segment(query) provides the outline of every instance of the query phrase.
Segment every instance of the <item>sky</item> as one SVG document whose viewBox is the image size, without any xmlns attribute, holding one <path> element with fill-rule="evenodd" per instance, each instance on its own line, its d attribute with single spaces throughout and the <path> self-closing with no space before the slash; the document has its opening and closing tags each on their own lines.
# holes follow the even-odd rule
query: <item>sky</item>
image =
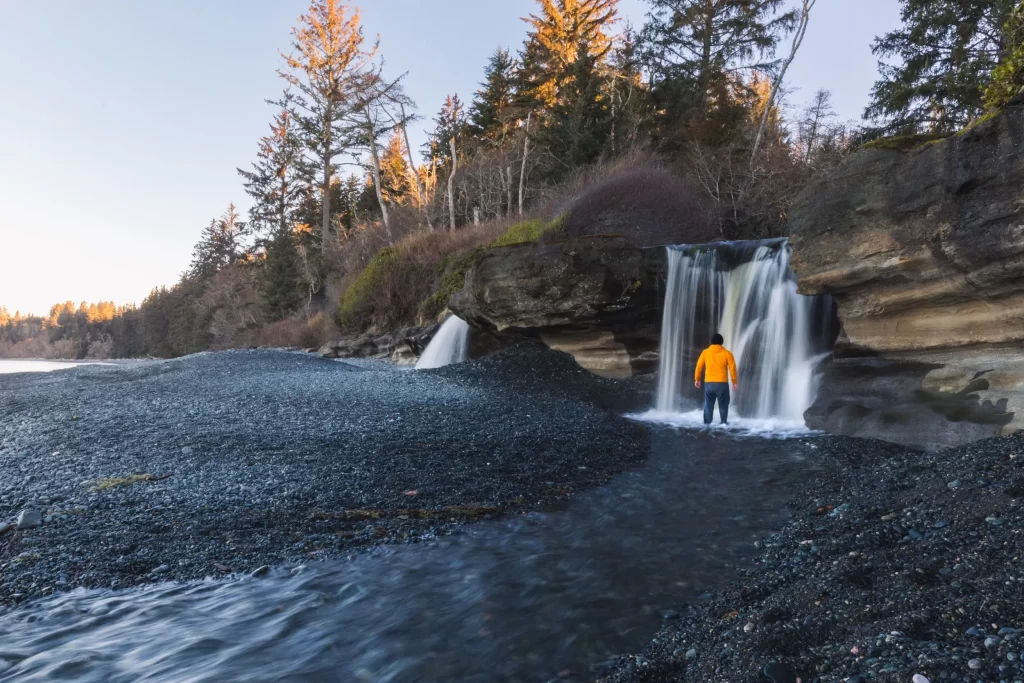
<svg viewBox="0 0 1024 683">
<path fill-rule="evenodd" d="M 112 300 L 119 304 L 141 301 L 154 286 L 173 284 L 188 265 L 199 230 L 233 201 L 244 210 L 249 205 L 236 168 L 248 168 L 274 111 L 264 100 L 278 96 L 284 84 L 277 73 L 295 21 L 306 9 L 307 0 L 178 0 L 163 3 L 140 0 L 0 0 L 0 253 L 0 304 L 13 311 L 45 313 L 55 302 Z M 408 73 L 406 84 L 423 120 L 409 130 L 415 147 L 426 138 L 423 132 L 449 92 L 470 102 L 490 53 L 498 46 L 519 49 L 526 31 L 520 18 L 535 10 L 536 0 L 359 0 L 367 36 L 378 35 L 389 74 Z M 878 70 L 869 46 L 874 37 L 899 26 L 898 0 L 818 0 L 804 44 L 787 77 L 790 106 L 803 105 L 820 87 L 833 90 L 834 107 L 843 120 L 859 120 Z M 621 16 L 639 28 L 648 9 L 645 0 L 620 0 Z"/>
</svg>

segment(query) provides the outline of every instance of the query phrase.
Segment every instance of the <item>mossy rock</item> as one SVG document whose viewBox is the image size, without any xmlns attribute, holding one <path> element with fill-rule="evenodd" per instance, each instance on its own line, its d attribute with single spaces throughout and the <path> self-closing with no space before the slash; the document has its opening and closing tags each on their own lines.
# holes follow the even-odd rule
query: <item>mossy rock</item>
<svg viewBox="0 0 1024 683">
<path fill-rule="evenodd" d="M 447 257 L 439 264 L 438 271 L 439 280 L 437 289 L 432 295 L 422 302 L 419 308 L 419 317 L 424 320 L 434 320 L 447 308 L 449 299 L 457 292 L 463 288 L 466 275 L 478 255 L 483 252 L 482 246 L 469 250 L 458 252 Z"/>
<path fill-rule="evenodd" d="M 918 134 L 916 135 L 911 135 L 882 138 L 867 143 L 863 145 L 862 149 L 875 149 L 900 152 L 905 153 L 918 150 L 947 138 L 949 136 L 934 134 Z"/>
<path fill-rule="evenodd" d="M 337 312 L 337 324 L 344 329 L 350 327 L 356 322 L 355 318 L 360 308 L 367 300 L 372 291 L 379 286 L 384 279 L 387 269 L 397 263 L 399 256 L 397 250 L 393 247 L 385 247 L 378 251 L 371 261 L 352 284 L 347 288 L 338 305 Z"/>
<path fill-rule="evenodd" d="M 560 229 L 564 222 L 564 216 L 559 216 L 551 222 L 540 219 L 532 219 L 515 224 L 509 227 L 503 235 L 492 242 L 488 247 L 497 247 L 531 243 L 535 243 L 542 237 Z"/>
</svg>

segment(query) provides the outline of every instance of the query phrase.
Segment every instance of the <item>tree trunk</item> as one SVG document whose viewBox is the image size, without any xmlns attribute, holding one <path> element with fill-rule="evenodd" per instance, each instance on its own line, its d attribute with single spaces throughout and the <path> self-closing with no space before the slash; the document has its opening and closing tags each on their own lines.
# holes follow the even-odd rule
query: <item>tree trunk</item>
<svg viewBox="0 0 1024 683">
<path fill-rule="evenodd" d="M 507 180 L 506 191 L 507 195 L 506 216 L 511 217 L 513 212 L 513 196 L 512 192 L 513 178 L 513 170 L 511 165 L 507 167 Z"/>
<path fill-rule="evenodd" d="M 401 104 L 401 126 L 411 170 L 415 180 L 419 198 L 426 222 L 429 231 L 433 231 L 433 227 L 429 210 L 426 199 L 426 190 L 415 163 L 407 132 L 406 119 L 404 104 Z"/>
<path fill-rule="evenodd" d="M 323 162 L 322 195 L 322 229 L 321 231 L 322 253 L 325 257 L 328 251 L 329 231 L 331 210 L 330 187 L 330 174 L 331 166 L 329 157 L 325 155 Z"/>
<path fill-rule="evenodd" d="M 458 162 L 455 138 L 453 136 L 450 141 L 450 146 L 452 154 L 452 169 L 448 181 L 448 199 L 450 219 L 450 230 L 453 231 L 456 229 L 456 222 L 454 196 L 454 180 L 458 167 Z"/>
<path fill-rule="evenodd" d="M 781 68 L 777 79 L 772 88 L 762 116 L 752 153 L 750 163 L 752 169 L 755 164 L 763 136 L 773 104 L 786 72 L 793 61 L 804 39 L 809 21 L 809 14 L 817 0 L 804 0 L 798 25 L 795 32 L 791 51 Z"/>
<path fill-rule="evenodd" d="M 366 116 L 368 140 L 372 164 L 372 175 L 374 183 L 375 191 L 382 214 L 382 221 L 384 225 L 389 246 L 393 244 L 393 237 L 391 229 L 388 211 L 383 195 L 379 154 L 376 142 L 376 133 L 368 106 L 364 111 Z"/>
<path fill-rule="evenodd" d="M 532 112 L 528 114 L 525 132 L 523 157 L 519 182 L 518 210 L 520 218 L 523 216 L 525 195 L 525 178 L 526 174 L 529 149 L 529 134 Z"/>
</svg>

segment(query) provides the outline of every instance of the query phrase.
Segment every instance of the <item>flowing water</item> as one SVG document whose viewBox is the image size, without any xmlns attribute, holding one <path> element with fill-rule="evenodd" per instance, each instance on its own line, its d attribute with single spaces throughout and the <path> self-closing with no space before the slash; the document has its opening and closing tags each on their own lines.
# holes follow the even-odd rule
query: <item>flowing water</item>
<svg viewBox="0 0 1024 683">
<path fill-rule="evenodd" d="M 464 321 L 456 316 L 452 315 L 443 324 L 422 354 L 416 365 L 416 369 L 432 369 L 463 362 L 467 359 L 468 347 L 469 325 Z"/>
<path fill-rule="evenodd" d="M 560 509 L 474 525 L 458 536 L 423 544 L 380 549 L 352 560 L 311 564 L 293 573 L 282 568 L 265 577 L 182 585 L 164 584 L 129 592 L 77 591 L 0 613 L 0 681 L 193 681 L 474 681 L 588 680 L 594 667 L 612 656 L 641 650 L 662 622 L 664 610 L 676 610 L 730 577 L 729 567 L 749 560 L 756 539 L 777 528 L 786 517 L 785 502 L 813 469 L 814 440 L 777 441 L 655 428 L 649 463 Z"/>
<path fill-rule="evenodd" d="M 700 420 L 697 409 L 701 393 L 693 387 L 693 371 L 700 351 L 708 345 L 712 333 L 717 330 L 725 337 L 725 346 L 734 353 L 740 372 L 740 389 L 732 400 L 739 424 L 769 430 L 802 428 L 804 411 L 813 403 L 817 390 L 816 368 L 829 353 L 835 338 L 834 305 L 830 297 L 810 297 L 798 295 L 796 279 L 789 267 L 790 249 L 785 241 L 732 243 L 712 246 L 668 248 L 669 275 L 662 327 L 660 376 L 655 410 L 645 416 L 649 419 L 686 424 Z"/>
</svg>

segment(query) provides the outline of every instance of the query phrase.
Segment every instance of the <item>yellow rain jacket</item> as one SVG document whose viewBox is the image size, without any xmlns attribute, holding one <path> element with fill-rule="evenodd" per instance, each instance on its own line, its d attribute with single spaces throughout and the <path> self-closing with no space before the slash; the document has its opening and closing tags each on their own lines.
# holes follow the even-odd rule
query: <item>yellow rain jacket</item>
<svg viewBox="0 0 1024 683">
<path fill-rule="evenodd" d="M 722 346 L 715 344 L 703 351 L 698 361 L 695 374 L 695 381 L 701 381 L 706 367 L 706 375 L 705 382 L 716 383 L 727 383 L 731 374 L 733 384 L 738 384 L 737 368 L 733 354 Z"/>
</svg>

